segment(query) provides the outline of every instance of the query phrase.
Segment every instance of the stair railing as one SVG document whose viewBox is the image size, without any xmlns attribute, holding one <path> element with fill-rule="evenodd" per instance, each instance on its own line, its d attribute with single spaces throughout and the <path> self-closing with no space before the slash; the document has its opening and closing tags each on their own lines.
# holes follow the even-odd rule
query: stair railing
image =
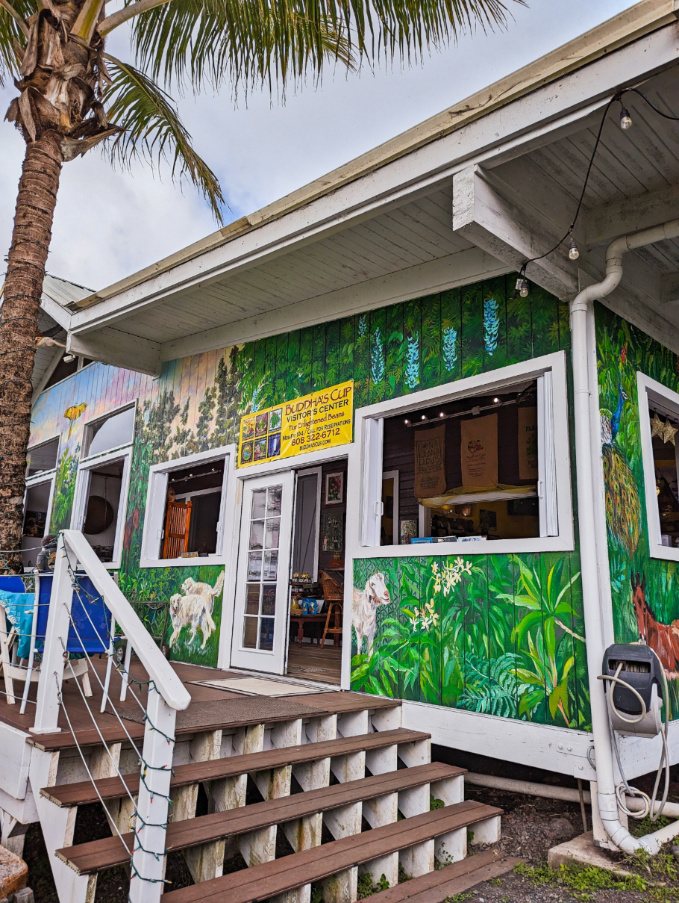
<svg viewBox="0 0 679 903">
<path fill-rule="evenodd" d="M 62 530 L 59 537 L 42 663 L 38 682 L 36 716 L 32 732 L 42 734 L 59 732 L 59 711 L 63 704 L 62 681 L 68 658 L 64 651 L 72 622 L 71 609 L 76 580 L 74 563 L 78 561 L 78 569 L 88 575 L 121 631 L 132 646 L 148 677 L 148 695 L 144 719 L 149 729 L 144 732 L 139 793 L 136 808 L 135 840 L 131 863 L 130 902 L 135 903 L 158 903 L 163 892 L 166 834 L 170 801 L 169 796 L 174 745 L 176 712 L 187 708 L 191 700 L 190 695 L 123 594 L 80 530 Z"/>
</svg>

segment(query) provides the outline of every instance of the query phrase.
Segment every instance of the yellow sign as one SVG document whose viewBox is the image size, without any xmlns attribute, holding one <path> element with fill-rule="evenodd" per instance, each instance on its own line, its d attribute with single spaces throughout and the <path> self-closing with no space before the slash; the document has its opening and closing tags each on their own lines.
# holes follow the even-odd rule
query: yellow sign
<svg viewBox="0 0 679 903">
<path fill-rule="evenodd" d="M 246 416 L 241 419 L 239 454 L 239 466 L 245 466 L 277 460 L 352 442 L 353 412 L 353 381 L 349 381 Z"/>
</svg>

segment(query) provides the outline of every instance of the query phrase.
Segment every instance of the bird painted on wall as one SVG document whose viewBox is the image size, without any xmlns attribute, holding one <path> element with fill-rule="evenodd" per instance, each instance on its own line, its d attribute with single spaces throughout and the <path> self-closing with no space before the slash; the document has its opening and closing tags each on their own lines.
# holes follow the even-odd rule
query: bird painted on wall
<svg viewBox="0 0 679 903">
<path fill-rule="evenodd" d="M 625 457 L 617 446 L 616 441 L 619 432 L 625 405 L 629 398 L 622 385 L 622 376 L 620 371 L 617 395 L 617 405 L 614 413 L 604 410 L 600 410 L 604 476 L 606 485 L 606 511 L 608 527 L 614 537 L 621 547 L 631 556 L 636 549 L 639 541 L 641 512 L 638 487 Z M 621 371 L 626 359 L 626 345 L 620 355 L 619 370 Z"/>
</svg>

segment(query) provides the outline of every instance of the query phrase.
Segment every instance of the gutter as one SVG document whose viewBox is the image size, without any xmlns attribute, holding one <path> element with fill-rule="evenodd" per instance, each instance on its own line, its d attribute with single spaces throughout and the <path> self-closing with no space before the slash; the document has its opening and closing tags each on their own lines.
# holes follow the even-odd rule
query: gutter
<svg viewBox="0 0 679 903">
<path fill-rule="evenodd" d="M 679 821 L 641 838 L 634 838 L 620 822 L 615 789 L 615 776 L 606 698 L 602 682 L 598 680 L 604 647 L 602 599 L 599 590 L 599 568 L 608 567 L 608 560 L 598 560 L 595 521 L 595 501 L 596 495 L 592 464 L 591 396 L 589 386 L 587 318 L 592 302 L 606 297 L 619 285 L 623 274 L 622 261 L 625 252 L 660 241 L 679 237 L 679 219 L 616 239 L 606 250 L 606 274 L 603 280 L 582 290 L 570 303 L 574 396 L 574 407 L 579 530 L 585 628 L 593 736 L 596 754 L 597 804 L 604 827 L 613 844 L 619 849 L 630 854 L 642 848 L 652 854 L 656 853 L 662 843 L 679 833 Z"/>
<path fill-rule="evenodd" d="M 224 245 L 263 226 L 276 221 L 417 150 L 440 139 L 489 114 L 651 33 L 676 22 L 679 15 L 679 0 L 643 0 L 634 6 L 533 62 L 320 178 L 249 215 L 241 218 L 181 250 L 108 287 L 68 305 L 68 310 L 73 313 L 82 311 L 135 287 L 156 276 Z"/>
</svg>

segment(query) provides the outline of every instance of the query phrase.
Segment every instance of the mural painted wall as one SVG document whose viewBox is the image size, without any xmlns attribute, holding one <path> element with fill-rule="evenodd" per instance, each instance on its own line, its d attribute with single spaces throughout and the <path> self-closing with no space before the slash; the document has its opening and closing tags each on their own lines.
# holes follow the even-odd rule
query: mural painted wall
<svg viewBox="0 0 679 903">
<path fill-rule="evenodd" d="M 356 408 L 570 347 L 567 309 L 550 295 L 535 288 L 528 298 L 512 297 L 513 279 L 503 277 L 239 346 L 166 363 L 158 379 L 95 364 L 42 394 L 34 410 L 32 445 L 62 435 L 52 530 L 69 525 L 84 422 L 137 398 L 137 414 L 120 583 L 130 599 L 167 599 L 188 593 L 187 581 L 196 581 L 213 600 L 211 632 L 207 638 L 180 623 L 167 625 L 166 640 L 173 639 L 172 658 L 215 666 L 222 609 L 220 567 L 140 568 L 139 563 L 150 465 L 236 442 L 240 416 L 354 378 Z M 364 689 L 550 723 L 586 726 L 588 719 L 577 557 L 512 556 L 477 556 L 456 585 L 447 585 L 456 562 L 441 560 L 438 580 L 426 558 L 357 562 L 353 581 L 360 592 L 370 573 L 383 572 L 392 596 L 378 614 L 379 630 L 370 656 L 355 649 L 352 682 Z M 403 650 L 398 645 L 405 629 L 418 640 Z M 378 655 L 387 660 L 382 677 L 377 679 Z"/>
<path fill-rule="evenodd" d="M 679 616 L 679 567 L 676 563 L 652 559 L 649 554 L 647 517 L 644 500 L 644 482 L 641 450 L 640 419 L 636 374 L 638 370 L 679 393 L 679 358 L 672 352 L 601 305 L 596 306 L 596 321 L 602 450 L 606 497 L 606 510 L 613 617 L 616 642 L 627 643 L 639 641 L 640 620 L 649 615 L 659 626 L 649 638 L 649 645 L 657 647 L 660 637 L 676 629 Z M 673 717 L 679 717 L 679 660 L 664 668 L 669 679 Z"/>
</svg>

